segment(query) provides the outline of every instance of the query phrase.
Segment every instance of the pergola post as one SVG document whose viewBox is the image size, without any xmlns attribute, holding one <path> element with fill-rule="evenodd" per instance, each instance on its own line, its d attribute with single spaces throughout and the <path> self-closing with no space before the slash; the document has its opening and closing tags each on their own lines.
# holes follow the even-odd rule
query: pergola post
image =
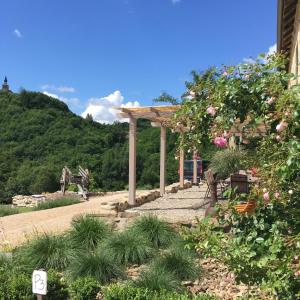
<svg viewBox="0 0 300 300">
<path fill-rule="evenodd" d="M 131 116 L 130 115 L 129 130 L 129 204 L 134 205 L 135 205 L 136 199 L 136 128 L 137 120 Z"/>
<path fill-rule="evenodd" d="M 160 194 L 162 197 L 165 193 L 165 173 L 166 167 L 165 169 L 166 155 L 166 127 L 162 126 L 161 125 L 161 129 L 160 148 Z"/>
<path fill-rule="evenodd" d="M 198 181 L 197 182 L 198 168 L 197 159 L 198 157 L 197 152 L 198 151 L 194 150 L 193 155 L 193 184 L 196 185 L 197 185 Z"/>
<path fill-rule="evenodd" d="M 180 150 L 180 154 L 179 169 L 180 188 L 184 188 L 184 150 L 181 146 Z"/>
</svg>

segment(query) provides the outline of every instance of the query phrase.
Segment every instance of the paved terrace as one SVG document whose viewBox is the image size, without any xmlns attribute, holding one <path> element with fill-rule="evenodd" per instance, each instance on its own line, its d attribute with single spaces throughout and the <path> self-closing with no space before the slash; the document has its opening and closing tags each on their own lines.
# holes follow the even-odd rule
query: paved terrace
<svg viewBox="0 0 300 300">
<path fill-rule="evenodd" d="M 200 185 L 200 187 L 194 186 L 188 189 L 184 190 L 179 190 L 177 193 L 167 194 L 151 202 L 146 203 L 138 207 L 136 207 L 126 210 L 126 212 L 135 212 L 141 215 L 144 214 L 153 214 L 159 217 L 164 219 L 170 223 L 190 223 L 195 220 L 195 216 L 200 218 L 204 217 L 206 208 L 208 207 L 208 203 L 209 199 L 203 199 L 206 191 L 206 185 Z"/>
</svg>

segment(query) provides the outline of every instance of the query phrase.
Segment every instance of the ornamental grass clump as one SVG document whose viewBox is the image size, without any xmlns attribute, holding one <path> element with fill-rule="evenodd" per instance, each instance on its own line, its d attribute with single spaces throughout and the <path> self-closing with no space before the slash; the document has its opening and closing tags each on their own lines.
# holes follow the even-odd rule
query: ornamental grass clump
<svg viewBox="0 0 300 300">
<path fill-rule="evenodd" d="M 122 264 L 126 265 L 131 264 L 141 264 L 145 262 L 149 258 L 150 258 L 153 252 L 152 244 L 142 235 L 136 235 L 134 231 L 125 230 L 125 231 L 112 235 L 105 243 L 105 247 L 113 257 L 117 261 Z"/>
<path fill-rule="evenodd" d="M 150 290 L 157 291 L 171 291 L 180 290 L 180 282 L 173 273 L 172 273 L 158 265 L 154 264 L 151 264 L 149 268 L 141 272 L 140 276 L 133 282 L 134 286 L 142 288 L 146 288 Z"/>
<path fill-rule="evenodd" d="M 101 241 L 108 236 L 111 232 L 111 227 L 107 224 L 101 220 L 91 216 L 86 216 L 82 215 L 72 220 L 72 227 L 69 233 L 74 248 L 84 248 L 88 250 L 94 250 Z"/>
<path fill-rule="evenodd" d="M 169 249 L 156 259 L 153 263 L 158 268 L 162 268 L 167 271 L 175 275 L 177 279 L 181 280 L 194 280 L 198 278 L 200 274 L 200 270 L 195 259 L 196 258 L 194 253 L 185 249 L 181 247 L 176 247 L 176 246 Z"/>
<path fill-rule="evenodd" d="M 134 234 L 143 236 L 149 241 L 150 241 L 154 248 L 165 248 L 177 239 L 179 238 L 179 235 L 172 229 L 168 223 L 159 219 L 155 216 L 151 215 L 144 215 L 135 220 L 135 221 L 129 230 Z"/>
<path fill-rule="evenodd" d="M 64 235 L 57 235 L 48 233 L 44 233 L 33 238 L 35 239 L 29 241 L 24 245 L 18 248 L 14 254 L 14 259 L 16 260 L 17 264 L 31 271 L 35 269 L 43 268 L 46 269 L 53 269 L 59 271 L 63 271 L 69 264 L 70 260 L 73 255 L 73 251 L 70 245 L 68 238 Z"/>
<path fill-rule="evenodd" d="M 114 258 L 111 254 L 102 247 L 98 247 L 94 252 L 87 252 L 83 250 L 77 254 L 71 262 L 68 270 L 70 276 L 73 280 L 82 277 L 90 277 L 95 279 L 102 284 L 107 283 L 114 279 L 122 279 L 125 277 L 124 268 Z"/>
<path fill-rule="evenodd" d="M 245 167 L 244 161 L 245 159 L 245 153 L 242 151 L 238 150 L 226 149 L 227 150 L 223 150 L 216 152 L 212 158 L 211 162 L 210 167 L 218 179 L 225 179 L 234 173 Z"/>
</svg>

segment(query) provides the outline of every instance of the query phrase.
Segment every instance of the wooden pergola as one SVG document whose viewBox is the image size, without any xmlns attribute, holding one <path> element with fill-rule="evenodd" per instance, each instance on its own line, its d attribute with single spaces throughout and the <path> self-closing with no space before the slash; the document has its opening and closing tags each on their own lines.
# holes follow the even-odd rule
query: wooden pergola
<svg viewBox="0 0 300 300">
<path fill-rule="evenodd" d="M 139 107 L 132 108 L 122 107 L 115 108 L 120 111 L 119 116 L 122 118 L 129 118 L 129 203 L 134 206 L 136 198 L 136 133 L 137 119 L 141 118 L 146 119 L 151 121 L 151 125 L 155 127 L 160 127 L 161 131 L 160 138 L 160 194 L 164 196 L 165 192 L 166 158 L 166 128 L 171 127 L 177 129 L 175 130 L 182 133 L 186 130 L 183 127 L 174 125 L 172 121 L 172 116 L 176 111 L 180 109 L 180 105 L 175 105 L 171 106 L 161 106 Z M 184 188 L 184 150 L 180 148 L 179 178 L 180 176 L 180 187 Z M 193 182 L 197 183 L 197 164 L 196 155 L 194 155 L 194 163 Z"/>
</svg>

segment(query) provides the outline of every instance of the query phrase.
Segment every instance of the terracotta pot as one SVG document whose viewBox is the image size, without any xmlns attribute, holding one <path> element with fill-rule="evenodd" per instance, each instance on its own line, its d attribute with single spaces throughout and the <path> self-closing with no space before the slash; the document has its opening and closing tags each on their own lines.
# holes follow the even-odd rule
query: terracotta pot
<svg viewBox="0 0 300 300">
<path fill-rule="evenodd" d="M 240 204 L 235 205 L 234 207 L 237 212 L 241 214 L 245 213 L 249 213 L 253 211 L 255 209 L 256 205 L 256 201 L 254 200 L 250 200 L 246 203 Z"/>
</svg>

